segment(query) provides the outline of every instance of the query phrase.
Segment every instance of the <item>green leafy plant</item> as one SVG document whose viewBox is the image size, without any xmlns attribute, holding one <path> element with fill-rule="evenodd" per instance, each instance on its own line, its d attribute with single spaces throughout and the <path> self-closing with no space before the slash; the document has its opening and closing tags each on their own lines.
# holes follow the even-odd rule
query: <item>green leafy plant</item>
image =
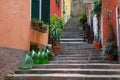
<svg viewBox="0 0 120 80">
<path fill-rule="evenodd" d="M 96 0 L 94 3 L 94 8 L 93 6 L 92 14 L 96 14 L 100 15 L 101 13 L 102 4 L 102 0 Z"/>
<path fill-rule="evenodd" d="M 105 51 L 106 55 L 112 55 L 113 56 L 113 60 L 118 60 L 118 57 L 119 51 L 117 50 L 117 46 L 115 40 L 115 36 L 114 32 L 113 25 L 109 16 L 108 17 L 108 21 L 109 25 L 108 36 L 106 40 L 106 42 Z"/>
<path fill-rule="evenodd" d="M 86 14 L 81 14 L 79 20 L 81 26 L 82 24 L 82 26 L 86 24 L 87 22 L 87 18 Z"/>
<path fill-rule="evenodd" d="M 62 36 L 62 32 L 64 27 L 64 25 L 61 18 L 59 18 L 55 16 L 51 16 L 51 22 L 49 30 L 50 38 L 52 45 L 59 44 L 61 36 Z"/>
<path fill-rule="evenodd" d="M 33 18 L 31 23 L 32 23 L 33 26 L 40 26 L 45 23 L 44 22 L 44 21 L 34 18 Z"/>
<path fill-rule="evenodd" d="M 108 36 L 106 40 L 106 53 L 109 54 L 113 54 L 115 55 L 117 53 L 114 54 L 114 52 L 111 51 L 115 50 L 116 47 L 115 42 L 115 36 L 113 26 L 111 21 L 109 19 L 109 29 Z"/>
<path fill-rule="evenodd" d="M 44 21 L 34 18 L 33 18 L 31 22 L 32 28 L 39 31 L 44 33 L 47 32 L 48 25 L 45 24 Z"/>
</svg>

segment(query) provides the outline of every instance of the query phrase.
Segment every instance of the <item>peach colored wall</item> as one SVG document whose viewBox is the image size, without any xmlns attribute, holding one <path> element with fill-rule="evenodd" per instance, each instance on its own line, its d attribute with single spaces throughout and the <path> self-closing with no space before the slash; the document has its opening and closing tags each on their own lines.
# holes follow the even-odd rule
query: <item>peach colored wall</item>
<svg viewBox="0 0 120 80">
<path fill-rule="evenodd" d="M 46 33 L 42 33 L 36 30 L 31 29 L 31 43 L 34 43 L 40 45 L 40 44 L 45 45 L 49 44 L 48 43 L 48 32 Z"/>
<path fill-rule="evenodd" d="M 19 49 L 28 50 L 30 45 L 30 0 L 0 0 L 0 46 L 6 47 Z"/>
<path fill-rule="evenodd" d="M 118 3 L 118 0 L 102 0 L 102 8 L 103 22 L 102 26 L 103 28 L 103 45 L 105 45 L 105 43 L 108 33 L 108 22 L 105 15 L 104 15 L 106 10 L 104 9 L 108 9 L 112 11 L 111 12 L 110 17 L 113 24 L 113 29 L 114 27 L 115 36 L 117 34 L 116 31 L 116 7 Z"/>
</svg>

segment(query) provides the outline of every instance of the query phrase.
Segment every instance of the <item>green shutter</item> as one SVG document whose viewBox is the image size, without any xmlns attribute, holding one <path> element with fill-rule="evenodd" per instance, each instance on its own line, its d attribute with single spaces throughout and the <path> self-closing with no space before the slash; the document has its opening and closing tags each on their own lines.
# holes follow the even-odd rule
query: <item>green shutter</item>
<svg viewBox="0 0 120 80">
<path fill-rule="evenodd" d="M 39 19 L 39 5 L 40 1 L 39 3 L 40 0 L 32 0 L 32 7 L 31 14 L 32 18 L 36 18 Z"/>
<path fill-rule="evenodd" d="M 42 0 L 42 19 L 46 24 L 50 24 L 50 0 Z"/>
</svg>

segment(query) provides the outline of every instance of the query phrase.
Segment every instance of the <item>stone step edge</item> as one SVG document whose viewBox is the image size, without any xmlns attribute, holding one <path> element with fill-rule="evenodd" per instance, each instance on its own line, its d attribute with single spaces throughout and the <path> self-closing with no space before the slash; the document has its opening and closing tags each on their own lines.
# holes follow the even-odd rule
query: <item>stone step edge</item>
<svg viewBox="0 0 120 80">
<path fill-rule="evenodd" d="M 83 63 L 81 64 L 37 64 L 33 66 L 39 65 L 43 66 L 41 65 L 45 66 L 44 65 L 48 66 L 51 65 L 67 65 L 72 66 L 72 65 L 76 66 L 79 65 L 77 66 L 81 65 L 90 66 L 88 65 L 93 65 L 97 66 L 95 65 L 100 66 L 102 65 L 103 67 L 104 65 L 109 66 L 120 66 L 120 64 L 117 64 L 113 63 L 115 64 L 109 63 Z"/>
<path fill-rule="evenodd" d="M 83 40 L 83 38 L 68 38 L 70 39 L 66 38 L 61 39 L 59 39 L 64 41 L 65 40 L 71 40 L 69 41 L 73 40 L 71 41 L 75 40 L 73 41 L 79 40 Z"/>
<path fill-rule="evenodd" d="M 82 40 L 78 42 L 66 41 L 62 41 L 59 43 L 64 44 L 68 44 L 66 43 L 71 44 L 82 43 L 85 41 L 83 40 Z"/>
<path fill-rule="evenodd" d="M 65 68 L 58 68 L 56 69 L 35 69 L 23 70 L 15 70 L 18 71 L 95 71 L 104 72 L 102 71 L 109 72 L 120 72 L 120 69 L 77 69 L 73 68 L 69 69 Z"/>
<path fill-rule="evenodd" d="M 83 77 L 84 78 L 120 78 L 120 75 L 94 75 L 80 74 L 68 74 L 60 73 L 62 74 L 58 73 L 54 73 L 50 74 L 17 74 L 11 75 L 11 74 L 6 77 L 10 78 L 8 77 L 13 77 L 14 80 L 15 77 L 19 77 L 17 78 L 21 77 L 25 77 L 26 79 L 26 77 L 30 78 L 33 77 L 31 78 L 35 77 L 39 78 L 37 77 L 50 77 L 48 78 L 52 77 L 56 77 L 54 78 L 59 77 L 60 77 L 64 78 L 62 77 L 67 78 L 67 77 L 70 78 L 74 77 L 75 79 L 75 77 L 79 78 Z"/>
</svg>

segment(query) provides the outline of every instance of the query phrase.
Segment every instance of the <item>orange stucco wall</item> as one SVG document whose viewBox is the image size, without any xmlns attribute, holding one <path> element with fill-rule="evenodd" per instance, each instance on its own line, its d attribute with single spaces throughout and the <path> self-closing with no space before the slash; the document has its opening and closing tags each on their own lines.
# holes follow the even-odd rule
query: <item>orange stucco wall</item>
<svg viewBox="0 0 120 80">
<path fill-rule="evenodd" d="M 30 45 L 30 0 L 0 0 L 0 46 L 5 47 L 14 48 L 19 49 L 28 50 Z"/>
<path fill-rule="evenodd" d="M 46 33 L 42 33 L 36 30 L 31 29 L 31 40 L 30 38 L 31 43 L 34 43 L 40 45 L 40 44 L 45 45 L 49 44 L 48 43 L 48 32 Z"/>
<path fill-rule="evenodd" d="M 103 30 L 102 28 L 103 32 L 103 36 L 102 34 L 103 38 L 103 45 L 105 45 L 105 42 L 108 35 L 108 22 L 105 15 L 106 9 L 112 10 L 109 12 L 111 12 L 110 15 L 111 21 L 112 21 L 115 34 L 116 35 L 117 34 L 116 31 L 116 7 L 118 3 L 118 0 L 102 0 L 102 10 L 103 22 L 102 20 L 103 24 L 102 23 Z"/>
</svg>

